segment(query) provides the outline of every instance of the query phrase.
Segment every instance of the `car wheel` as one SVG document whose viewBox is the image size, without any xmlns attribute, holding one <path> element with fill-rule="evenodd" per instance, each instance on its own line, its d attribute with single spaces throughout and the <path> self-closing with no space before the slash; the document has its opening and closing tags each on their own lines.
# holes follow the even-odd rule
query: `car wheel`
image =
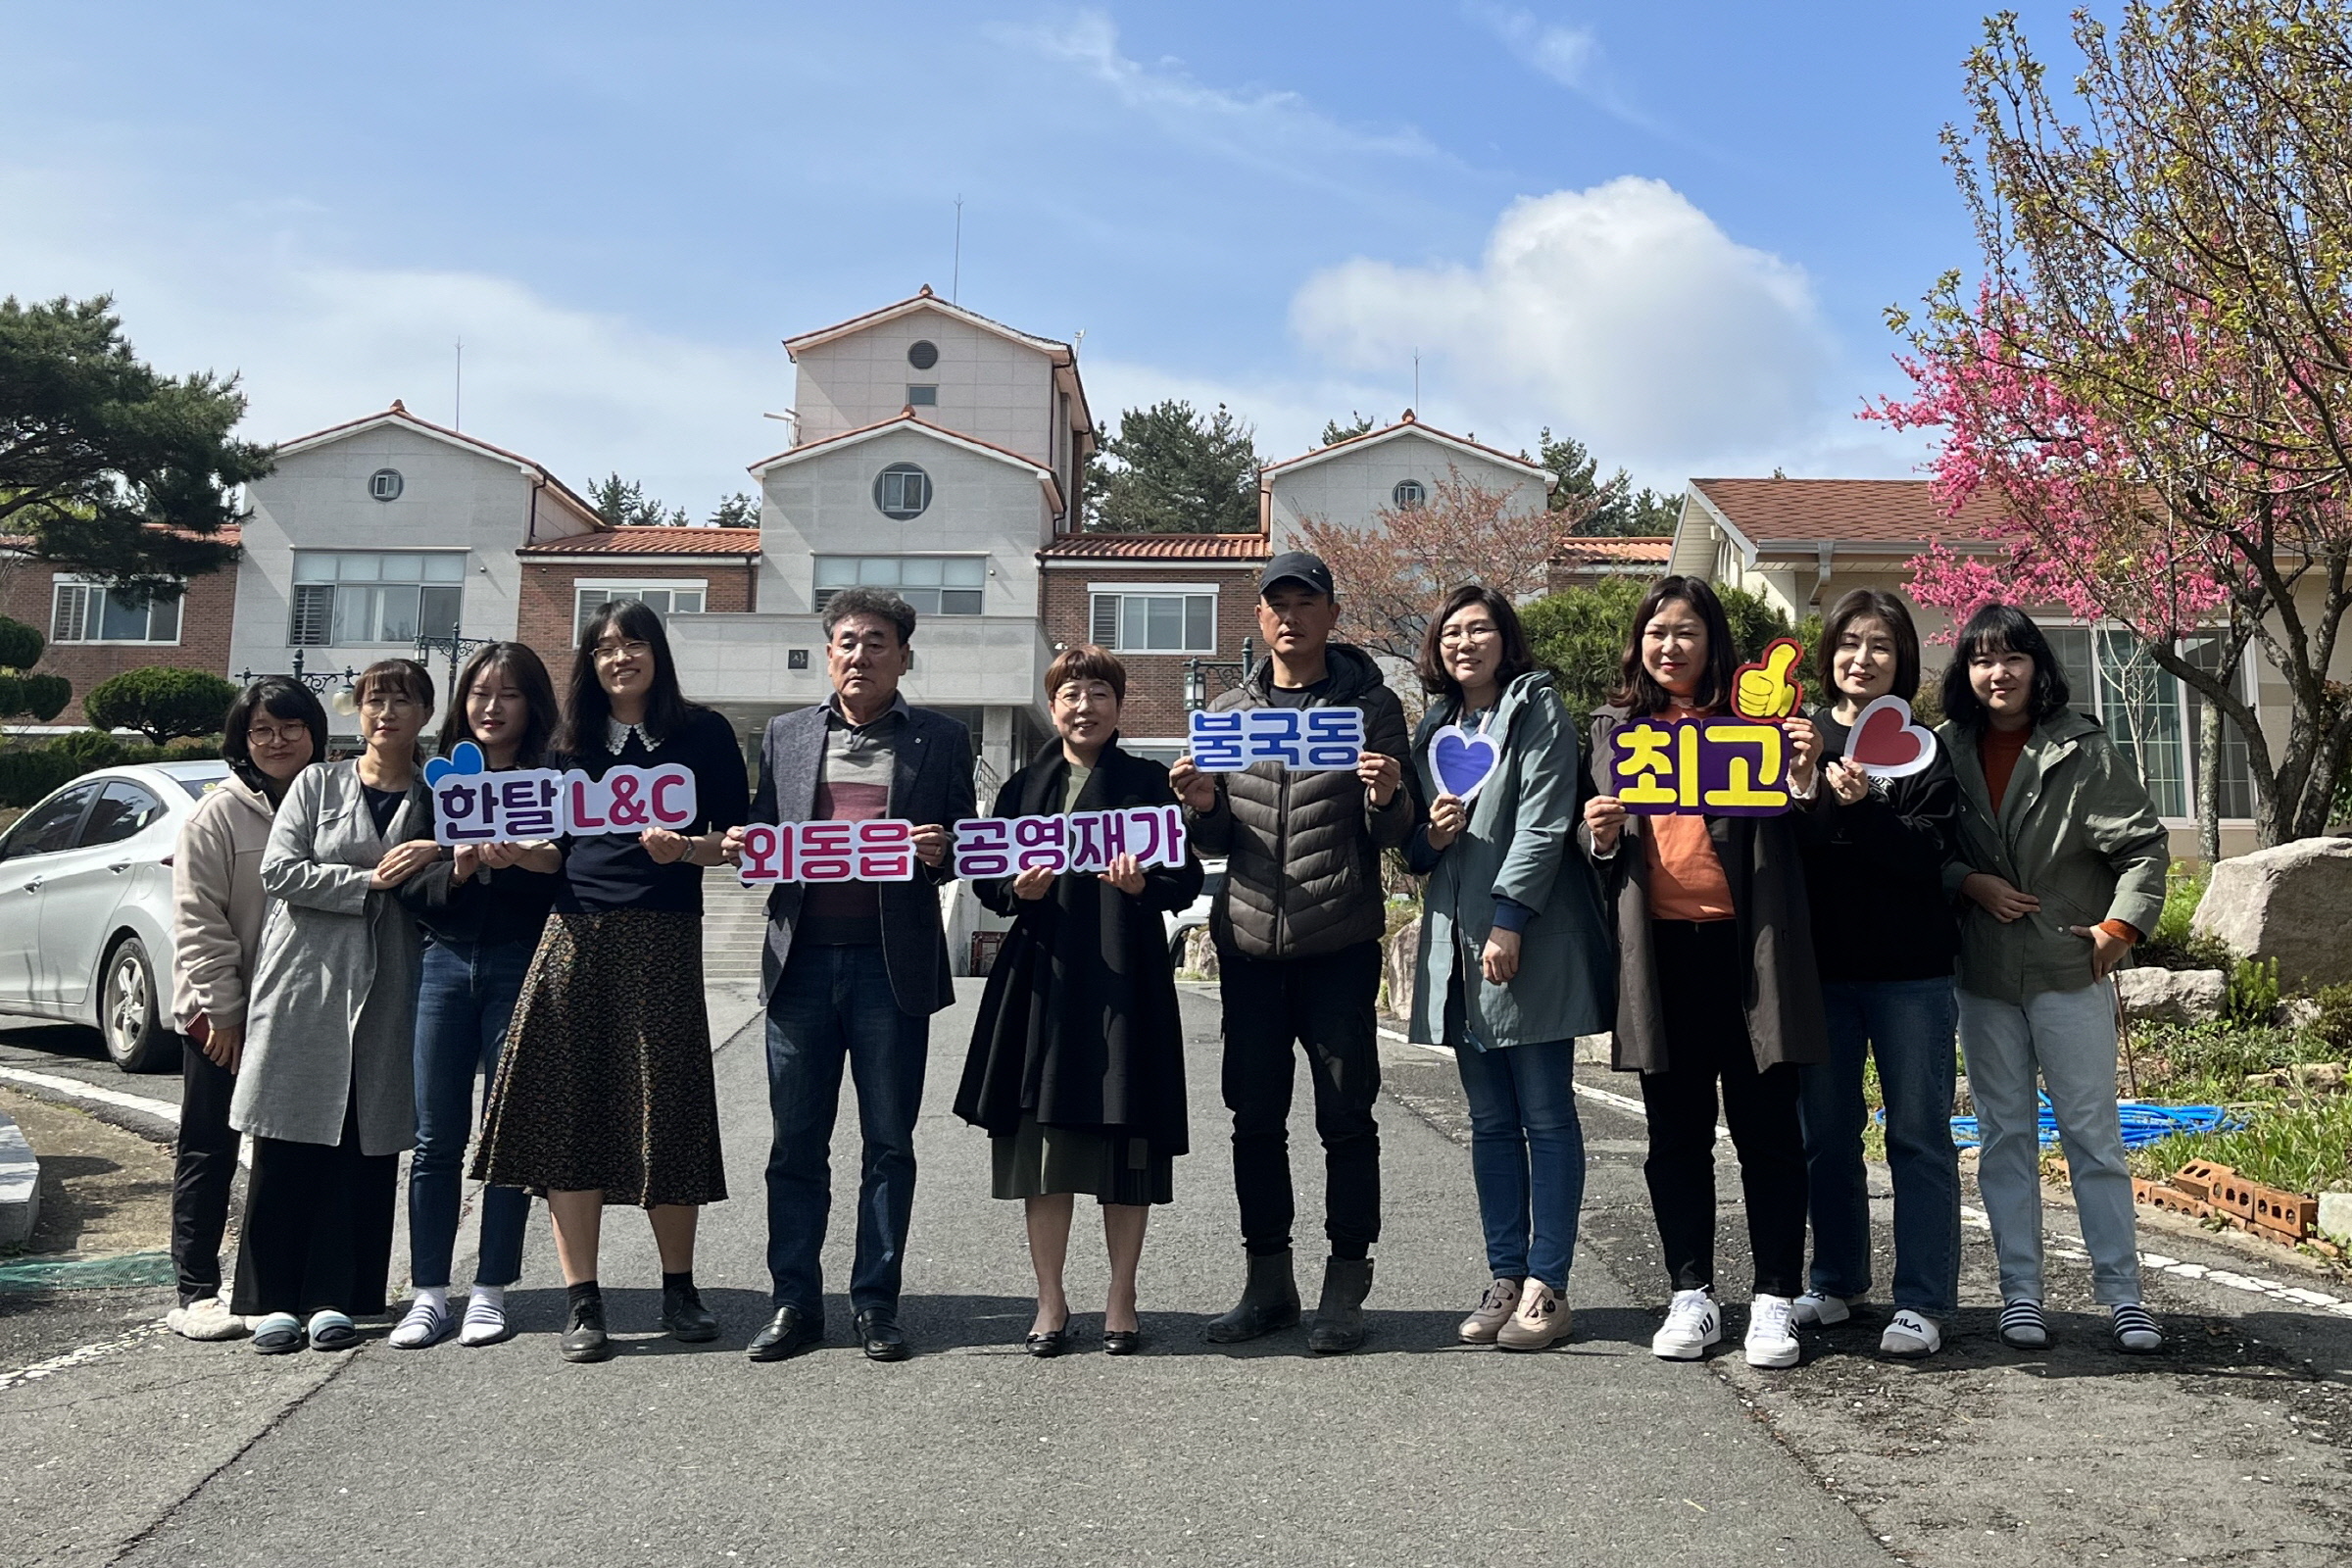
<svg viewBox="0 0 2352 1568">
<path fill-rule="evenodd" d="M 125 1072 L 139 1073 L 163 1070 L 175 1043 L 159 1019 L 154 969 L 141 940 L 128 936 L 111 951 L 104 967 L 101 998 L 100 1025 L 109 1057 Z"/>
</svg>

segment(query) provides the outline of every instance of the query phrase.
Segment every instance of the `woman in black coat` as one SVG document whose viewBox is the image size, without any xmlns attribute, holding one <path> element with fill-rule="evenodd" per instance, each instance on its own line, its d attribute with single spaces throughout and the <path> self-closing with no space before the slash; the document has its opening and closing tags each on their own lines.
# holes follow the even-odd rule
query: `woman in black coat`
<svg viewBox="0 0 2352 1568">
<path fill-rule="evenodd" d="M 1112 1275 L 1104 1320 L 1104 1351 L 1129 1354 L 1141 1345 L 1135 1281 L 1151 1204 L 1172 1201 L 1172 1160 L 1188 1150 L 1181 1026 L 1162 912 L 1188 906 L 1201 890 L 1203 872 L 1187 848 L 1183 865 L 1141 867 L 1134 853 L 1118 855 L 1102 872 L 1058 873 L 1041 866 L 1004 879 L 974 879 L 973 892 L 990 909 L 1017 920 L 990 972 L 956 1105 L 957 1114 L 992 1135 L 995 1197 L 1022 1200 L 1040 1299 L 1026 1347 L 1032 1355 L 1057 1355 L 1067 1341 L 1069 1312 L 1061 1279 L 1076 1194 L 1091 1194 L 1102 1205 Z M 999 818 L 1174 805 L 1164 767 L 1118 750 L 1115 732 L 1126 680 L 1122 664 L 1102 648 L 1080 645 L 1055 658 L 1045 678 L 1057 739 L 1004 785 L 992 809 Z"/>
</svg>

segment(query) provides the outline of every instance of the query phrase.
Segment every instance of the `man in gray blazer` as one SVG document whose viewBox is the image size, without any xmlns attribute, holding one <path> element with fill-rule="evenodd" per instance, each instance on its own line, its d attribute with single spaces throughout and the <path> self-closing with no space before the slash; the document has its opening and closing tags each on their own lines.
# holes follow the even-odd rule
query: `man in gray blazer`
<svg viewBox="0 0 2352 1568">
<path fill-rule="evenodd" d="M 823 615 L 833 695 L 825 704 L 778 715 L 766 729 L 753 822 L 895 818 L 913 821 L 917 875 L 909 882 L 779 884 L 770 897 L 761 977 L 774 1141 L 765 1174 L 774 1315 L 748 1347 L 753 1361 L 781 1360 L 824 1336 L 820 1252 L 831 1205 L 829 1156 L 845 1059 L 857 1088 L 863 1152 L 850 1296 L 858 1335 L 869 1359 L 896 1362 L 909 1353 L 896 1318 L 915 1176 L 913 1132 L 923 1087 L 930 1015 L 954 1002 L 938 889 L 952 878 L 953 824 L 975 814 L 971 745 L 965 725 L 949 715 L 908 706 L 897 688 L 909 663 L 916 612 L 895 595 L 854 588 L 829 599 Z M 741 829 L 729 834 L 730 858 L 740 859 Z"/>
</svg>

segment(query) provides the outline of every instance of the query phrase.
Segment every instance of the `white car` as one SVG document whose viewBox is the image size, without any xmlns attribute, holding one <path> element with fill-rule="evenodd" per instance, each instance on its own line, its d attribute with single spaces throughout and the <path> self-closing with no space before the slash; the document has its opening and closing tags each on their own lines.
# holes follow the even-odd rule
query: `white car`
<svg viewBox="0 0 2352 1568">
<path fill-rule="evenodd" d="M 82 1023 L 100 1030 L 110 1057 L 126 1072 L 158 1071 L 178 1066 L 178 1045 L 168 1019 L 172 929 L 171 863 L 181 825 L 206 790 L 229 773 L 223 761 L 189 761 L 106 767 L 75 779 L 39 802 L 0 837 L 0 1011 Z"/>
<path fill-rule="evenodd" d="M 1181 910 L 1167 912 L 1164 917 L 1168 938 L 1171 962 L 1180 970 L 1183 965 L 1186 942 L 1193 930 L 1206 926 L 1216 897 L 1223 889 L 1226 873 L 1223 859 L 1203 859 L 1204 878 L 1201 892 L 1193 903 Z"/>
</svg>

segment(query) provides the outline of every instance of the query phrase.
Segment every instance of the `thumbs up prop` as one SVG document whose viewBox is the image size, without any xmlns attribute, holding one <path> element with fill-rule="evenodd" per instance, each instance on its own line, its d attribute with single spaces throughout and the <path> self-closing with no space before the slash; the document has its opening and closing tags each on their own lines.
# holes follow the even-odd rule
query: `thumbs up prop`
<svg viewBox="0 0 2352 1568">
<path fill-rule="evenodd" d="M 1793 677 L 1804 651 L 1794 639 L 1779 638 L 1767 646 L 1760 661 L 1740 666 L 1735 675 L 1732 707 L 1740 716 L 1753 720 L 1778 721 L 1793 713 L 1802 698 L 1802 684 Z"/>
</svg>

